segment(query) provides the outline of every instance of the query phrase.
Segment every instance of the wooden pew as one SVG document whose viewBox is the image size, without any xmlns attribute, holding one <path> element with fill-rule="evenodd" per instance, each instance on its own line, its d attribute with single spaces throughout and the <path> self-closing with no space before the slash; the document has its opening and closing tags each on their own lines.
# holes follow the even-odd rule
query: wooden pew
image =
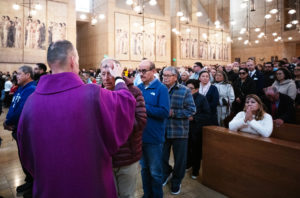
<svg viewBox="0 0 300 198">
<path fill-rule="evenodd" d="M 267 138 L 241 132 L 234 132 L 222 127 L 212 126 L 208 126 L 203 128 L 203 143 L 202 178 L 203 184 L 230 197 L 254 198 L 260 197 L 285 198 L 300 197 L 300 132 L 299 128 L 294 130 L 291 136 L 283 133 L 289 133 L 290 130 L 286 130 L 280 131 L 275 128 L 273 137 Z M 284 126 L 283 129 L 289 128 L 294 126 Z M 288 141 L 294 138 L 297 141 Z M 283 137 L 283 139 L 279 139 L 276 137 Z"/>
</svg>

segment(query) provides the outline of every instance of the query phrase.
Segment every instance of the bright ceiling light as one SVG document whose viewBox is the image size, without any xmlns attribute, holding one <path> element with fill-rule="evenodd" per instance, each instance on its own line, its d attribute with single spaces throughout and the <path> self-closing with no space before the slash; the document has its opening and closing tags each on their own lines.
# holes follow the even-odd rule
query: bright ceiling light
<svg viewBox="0 0 300 198">
<path fill-rule="evenodd" d="M 230 37 L 229 36 L 226 38 L 227 42 L 231 42 L 232 41 Z"/>
<path fill-rule="evenodd" d="M 157 1 L 155 0 L 150 0 L 149 3 L 151 6 L 155 6 L 157 3 Z"/>
<path fill-rule="evenodd" d="M 249 40 L 245 40 L 244 43 L 246 46 L 249 42 Z"/>
<path fill-rule="evenodd" d="M 293 20 L 291 23 L 294 25 L 298 24 L 298 20 Z"/>
<path fill-rule="evenodd" d="M 274 36 L 277 36 L 277 33 L 275 32 L 271 34 Z"/>
<path fill-rule="evenodd" d="M 240 7 L 243 9 L 247 7 L 247 1 L 246 3 L 245 1 L 241 3 Z"/>
<path fill-rule="evenodd" d="M 271 14 L 266 14 L 265 17 L 265 19 L 270 19 L 271 18 Z"/>
<path fill-rule="evenodd" d="M 242 40 L 242 37 L 238 37 L 238 40 Z"/>
<path fill-rule="evenodd" d="M 207 39 L 207 34 L 205 33 L 203 33 L 202 36 L 204 39 Z"/>
<path fill-rule="evenodd" d="M 177 11 L 177 16 L 181 17 L 182 15 L 183 17 L 183 12 L 179 11 L 178 13 Z"/>
<path fill-rule="evenodd" d="M 277 37 L 276 39 L 274 39 L 275 42 L 279 42 L 278 41 Z"/>
<path fill-rule="evenodd" d="M 126 4 L 128 5 L 132 5 L 133 4 L 133 0 L 126 0 Z"/>
<path fill-rule="evenodd" d="M 35 5 L 35 9 L 37 10 L 41 10 L 42 8 L 41 3 L 40 5 L 39 3 Z"/>
<path fill-rule="evenodd" d="M 35 10 L 31 10 L 30 13 L 31 15 L 35 16 L 37 13 L 37 11 Z"/>
<path fill-rule="evenodd" d="M 292 23 L 291 25 L 290 23 L 286 25 L 286 28 L 291 28 L 292 27 Z"/>
<path fill-rule="evenodd" d="M 266 0 L 266 2 L 272 2 L 272 0 Z"/>
<path fill-rule="evenodd" d="M 220 26 L 220 21 L 218 20 L 216 20 L 214 24 L 217 26 Z"/>
<path fill-rule="evenodd" d="M 203 16 L 202 11 L 201 13 L 200 11 L 196 13 L 196 16 L 199 17 Z"/>
<path fill-rule="evenodd" d="M 134 9 L 135 12 L 140 13 L 142 11 L 142 7 L 138 5 L 139 6 L 135 6 Z"/>
<path fill-rule="evenodd" d="M 289 13 L 291 15 L 296 13 L 296 10 L 294 9 L 292 9 L 288 11 L 288 15 Z"/>
<path fill-rule="evenodd" d="M 272 14 L 274 14 L 278 13 L 278 9 L 274 9 L 270 10 L 271 15 Z"/>
<path fill-rule="evenodd" d="M 262 29 L 259 28 L 255 28 L 255 32 L 258 32 Z"/>
<path fill-rule="evenodd" d="M 186 30 L 187 33 L 190 33 L 191 31 L 190 27 L 189 29 L 188 27 Z"/>
<path fill-rule="evenodd" d="M 81 14 L 80 17 L 81 20 L 83 20 L 87 19 L 87 16 L 85 14 Z"/>
<path fill-rule="evenodd" d="M 14 5 L 13 3 L 13 9 L 18 10 L 20 9 L 20 6 L 19 5 L 15 3 Z"/>
<path fill-rule="evenodd" d="M 292 37 L 288 37 L 288 40 L 292 40 L 293 38 Z"/>
<path fill-rule="evenodd" d="M 177 31 L 176 28 L 172 28 L 172 32 L 176 32 Z"/>
<path fill-rule="evenodd" d="M 97 20 L 94 16 L 91 21 L 91 25 L 95 25 L 98 21 Z"/>
<path fill-rule="evenodd" d="M 126 4 L 128 5 L 132 5 L 133 4 L 133 0 L 126 0 Z"/>
<path fill-rule="evenodd" d="M 259 40 L 255 40 L 255 43 L 258 44 L 259 42 Z"/>
<path fill-rule="evenodd" d="M 280 36 L 278 36 L 277 39 L 280 40 L 283 38 Z"/>
<path fill-rule="evenodd" d="M 186 17 L 182 16 L 180 17 L 180 21 L 186 21 L 188 19 Z"/>
<path fill-rule="evenodd" d="M 105 15 L 103 14 L 99 14 L 99 19 L 103 20 L 104 18 L 105 20 Z"/>
<path fill-rule="evenodd" d="M 236 23 L 236 21 L 231 21 L 231 23 L 230 21 L 231 25 L 235 25 Z"/>
</svg>

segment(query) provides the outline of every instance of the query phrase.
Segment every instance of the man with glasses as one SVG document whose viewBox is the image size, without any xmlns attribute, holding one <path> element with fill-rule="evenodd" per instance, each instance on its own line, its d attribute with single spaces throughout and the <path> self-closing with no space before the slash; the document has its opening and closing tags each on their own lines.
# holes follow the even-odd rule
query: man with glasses
<svg viewBox="0 0 300 198">
<path fill-rule="evenodd" d="M 143 132 L 142 141 L 142 150 L 143 154 L 140 162 L 141 164 L 141 171 L 143 186 L 144 194 L 144 198 L 153 198 L 151 197 L 159 198 L 163 198 L 162 181 L 162 167 L 161 163 L 162 155 L 163 144 L 165 140 L 165 130 L 166 120 L 169 115 L 170 102 L 169 101 L 168 89 L 159 80 L 154 77 L 155 72 L 155 64 L 148 60 L 144 60 L 140 63 L 138 71 L 141 77 L 142 83 L 137 86 L 142 91 L 144 98 L 146 107 L 147 117 L 147 122 L 146 127 Z"/>
<path fill-rule="evenodd" d="M 195 62 L 193 68 L 194 73 L 190 78 L 190 79 L 194 79 L 198 80 L 199 79 L 199 75 L 201 72 L 201 71 L 205 70 L 205 69 L 201 62 Z"/>
<path fill-rule="evenodd" d="M 264 77 L 262 73 L 255 68 L 255 64 L 254 60 L 250 59 L 249 59 L 247 63 L 247 66 L 249 71 L 249 75 L 254 81 L 256 85 L 256 94 L 261 97 L 263 95 L 264 95 L 263 89 L 264 87 Z"/>
<path fill-rule="evenodd" d="M 181 189 L 181 182 L 184 177 L 186 165 L 189 127 L 189 118 L 195 114 L 196 109 L 192 95 L 190 89 L 185 86 L 178 83 L 177 80 L 179 74 L 175 67 L 169 66 L 164 69 L 163 74 L 163 82 L 169 90 L 170 104 L 171 106 L 166 128 L 166 140 L 164 144 L 163 151 L 163 185 L 166 185 L 169 180 L 171 180 L 171 194 L 175 195 L 180 193 Z M 174 157 L 174 167 L 169 165 L 169 160 L 171 148 L 172 146 Z"/>
<path fill-rule="evenodd" d="M 274 84 L 275 79 L 274 70 L 273 72 L 273 67 L 274 67 L 272 62 L 266 62 L 264 65 L 263 73 L 265 81 L 264 84 L 264 88 L 267 87 L 272 86 L 273 82 Z"/>
<path fill-rule="evenodd" d="M 17 73 L 17 82 L 19 86 L 19 87 L 14 96 L 6 118 L 6 121 L 2 124 L 4 125 L 4 129 L 12 131 L 12 135 L 15 140 L 16 140 L 17 144 L 18 145 L 19 145 L 19 141 L 17 139 L 17 128 L 22 111 L 25 103 L 28 98 L 35 90 L 36 86 L 34 81 L 33 80 L 33 69 L 29 66 L 23 66 L 21 67 L 20 67 Z M 22 167 L 24 174 L 25 172 L 25 183 L 19 186 L 18 186 L 16 190 L 18 194 L 22 193 L 26 193 L 24 195 L 31 194 L 31 192 L 33 184 L 33 178 L 29 172 L 27 170 L 22 163 Z M 18 152 L 20 154 L 19 149 Z"/>
<path fill-rule="evenodd" d="M 138 162 L 142 155 L 142 133 L 144 128 L 146 124 L 146 118 L 147 118 L 144 99 L 141 92 L 137 87 L 133 85 L 132 81 L 128 77 L 123 77 L 128 89 L 136 99 L 135 120 L 133 130 L 126 143 L 119 148 L 118 152 L 113 155 L 112 158 L 114 178 L 117 188 L 118 198 L 131 198 L 135 196 L 136 184 L 137 179 L 138 175 Z M 101 76 L 104 89 L 105 88 L 112 91 L 115 90 L 115 77 L 111 75 L 110 70 L 114 68 L 115 65 L 120 65 L 120 62 L 114 59 L 110 58 L 104 58 L 101 63 Z"/>
</svg>

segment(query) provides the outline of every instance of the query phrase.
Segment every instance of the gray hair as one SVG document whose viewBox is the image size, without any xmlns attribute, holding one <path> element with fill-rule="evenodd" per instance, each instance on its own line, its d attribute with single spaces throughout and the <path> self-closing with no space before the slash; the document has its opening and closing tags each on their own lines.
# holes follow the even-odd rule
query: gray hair
<svg viewBox="0 0 300 198">
<path fill-rule="evenodd" d="M 269 87 L 264 88 L 264 92 L 266 92 L 270 90 L 274 92 L 275 94 L 279 93 L 279 92 L 277 88 L 273 86 L 269 86 Z"/>
<path fill-rule="evenodd" d="M 18 69 L 22 71 L 22 72 L 26 74 L 29 73 L 30 74 L 30 78 L 33 79 L 33 70 L 31 66 L 24 65 L 22 66 Z"/>
<path fill-rule="evenodd" d="M 170 71 L 170 72 L 178 77 L 179 75 L 179 73 L 177 69 L 173 66 L 169 66 L 167 67 L 162 71 Z"/>
<path fill-rule="evenodd" d="M 58 62 L 58 64 L 62 66 L 66 64 L 67 60 L 67 56 L 68 57 L 70 52 L 74 52 L 75 49 L 73 45 L 70 41 L 66 40 L 61 40 L 50 44 L 48 48 L 47 57 L 47 61 L 49 65 L 56 63 L 54 62 Z"/>
<path fill-rule="evenodd" d="M 106 67 L 106 66 L 109 62 L 113 62 L 115 64 L 121 65 L 119 61 L 113 58 L 111 58 L 107 57 L 109 58 L 104 58 L 101 62 L 101 67 Z"/>
</svg>

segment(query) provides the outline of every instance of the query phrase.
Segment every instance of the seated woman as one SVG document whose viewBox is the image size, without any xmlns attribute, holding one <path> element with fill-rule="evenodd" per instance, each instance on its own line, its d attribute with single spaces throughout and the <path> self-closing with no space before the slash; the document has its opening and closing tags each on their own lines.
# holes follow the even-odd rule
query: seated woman
<svg viewBox="0 0 300 198">
<path fill-rule="evenodd" d="M 271 115 L 270 115 L 264 111 L 262 102 L 258 96 L 253 94 L 251 94 L 246 97 L 246 101 L 244 109 L 244 111 L 239 112 L 233 119 L 229 124 L 229 130 L 240 131 L 254 134 L 258 134 L 265 137 L 269 137 L 271 135 L 273 128 L 273 121 Z"/>
</svg>

